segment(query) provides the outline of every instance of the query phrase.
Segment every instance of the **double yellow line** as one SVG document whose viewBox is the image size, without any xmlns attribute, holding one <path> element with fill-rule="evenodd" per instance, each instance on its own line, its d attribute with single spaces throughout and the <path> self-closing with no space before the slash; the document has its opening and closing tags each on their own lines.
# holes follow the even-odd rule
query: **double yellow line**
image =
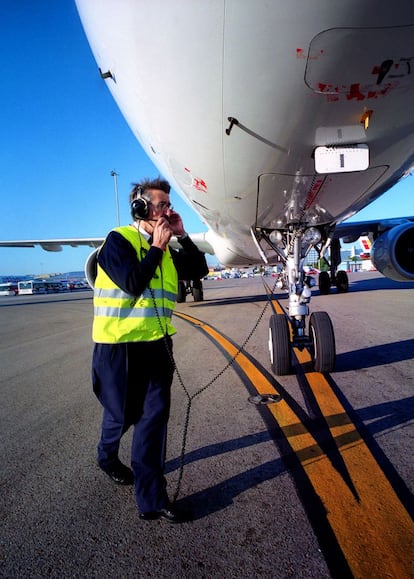
<svg viewBox="0 0 414 579">
<path fill-rule="evenodd" d="M 267 407 L 283 432 L 289 445 L 301 464 L 314 490 L 319 497 L 325 509 L 326 517 L 352 573 L 355 578 L 413 579 L 414 526 L 413 521 L 336 395 L 323 375 L 309 370 L 304 375 L 314 398 L 317 403 L 341 458 L 342 468 L 346 470 L 346 478 L 337 470 L 331 460 L 283 397 L 280 401 Z M 231 356 L 246 375 L 259 394 L 279 394 L 275 387 L 257 367 L 224 336 L 208 324 L 181 312 L 174 312 L 178 317 L 198 327 L 207 334 Z M 299 363 L 306 367 L 311 360 L 309 353 L 294 348 L 294 353 Z M 284 312 L 275 300 L 272 305 L 280 313 Z"/>
</svg>

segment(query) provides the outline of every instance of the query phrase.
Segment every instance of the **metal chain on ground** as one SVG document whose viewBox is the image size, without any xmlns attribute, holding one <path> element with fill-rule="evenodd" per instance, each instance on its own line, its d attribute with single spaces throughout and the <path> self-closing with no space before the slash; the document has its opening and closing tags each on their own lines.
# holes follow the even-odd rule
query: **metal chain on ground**
<svg viewBox="0 0 414 579">
<path fill-rule="evenodd" d="M 170 359 L 177 374 L 178 381 L 187 396 L 187 405 L 184 425 L 180 458 L 179 472 L 176 486 L 176 490 L 173 497 L 173 503 L 175 503 L 179 495 L 183 477 L 184 465 L 184 461 L 186 450 L 188 430 L 190 419 L 191 407 L 193 400 L 215 383 L 233 364 L 238 356 L 245 347 L 257 329 L 270 303 L 269 298 L 253 327 L 244 341 L 239 347 L 236 352 L 224 367 L 205 385 L 191 395 L 186 387 L 176 364 L 171 350 L 168 344 L 167 337 L 164 335 L 165 342 Z M 276 287 L 277 279 L 271 291 L 272 295 Z M 157 308 L 155 307 L 160 324 L 161 324 Z"/>
</svg>

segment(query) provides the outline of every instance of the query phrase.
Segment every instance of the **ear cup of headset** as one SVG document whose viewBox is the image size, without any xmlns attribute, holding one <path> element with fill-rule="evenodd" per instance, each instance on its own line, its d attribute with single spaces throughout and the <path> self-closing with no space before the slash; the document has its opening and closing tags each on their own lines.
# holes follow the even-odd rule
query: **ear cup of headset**
<svg viewBox="0 0 414 579">
<path fill-rule="evenodd" d="M 149 214 L 149 209 L 148 202 L 144 197 L 139 197 L 132 202 L 131 207 L 131 215 L 134 220 L 141 219 L 146 219 Z"/>
</svg>

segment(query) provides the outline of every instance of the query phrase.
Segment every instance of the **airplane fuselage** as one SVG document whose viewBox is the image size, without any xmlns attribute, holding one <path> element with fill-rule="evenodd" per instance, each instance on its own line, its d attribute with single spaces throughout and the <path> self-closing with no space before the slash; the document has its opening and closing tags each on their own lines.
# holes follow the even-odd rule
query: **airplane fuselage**
<svg viewBox="0 0 414 579">
<path fill-rule="evenodd" d="M 374 1 L 264 2 L 259 1 L 161 2 L 77 0 L 79 12 L 97 61 L 108 86 L 132 130 L 151 159 L 211 229 L 208 237 L 223 264 L 244 265 L 260 260 L 251 232 L 252 228 L 287 229 L 292 224 L 333 225 L 353 215 L 398 181 L 413 165 L 414 6 L 402 0 L 387 3 Z M 320 174 L 315 171 L 315 149 L 319 146 L 344 146 L 369 145 L 369 166 L 366 170 Z"/>
</svg>

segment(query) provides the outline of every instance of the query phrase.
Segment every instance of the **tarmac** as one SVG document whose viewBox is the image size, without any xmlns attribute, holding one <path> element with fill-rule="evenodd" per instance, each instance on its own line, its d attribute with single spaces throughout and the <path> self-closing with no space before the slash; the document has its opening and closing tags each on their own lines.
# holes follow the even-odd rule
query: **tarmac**
<svg viewBox="0 0 414 579">
<path fill-rule="evenodd" d="M 117 487 L 96 465 L 96 448 L 102 412 L 90 386 L 92 292 L 0 298 L 0 387 L 1 391 L 0 432 L 2 443 L 0 517 L 0 577 L 132 577 L 319 578 L 355 576 L 368 565 L 375 565 L 376 544 L 386 545 L 390 568 L 382 568 L 383 576 L 391 576 L 401 558 L 393 544 L 413 545 L 412 508 L 413 474 L 414 283 L 395 283 L 375 273 L 351 274 L 350 293 L 321 296 L 316 287 L 310 308 L 329 312 L 336 332 L 337 365 L 328 377 L 313 372 L 308 361 L 296 359 L 292 375 L 276 378 L 271 373 L 267 341 L 271 308 L 260 278 L 207 281 L 204 286 L 204 302 L 177 304 L 177 312 L 195 319 L 196 323 L 175 315 L 174 354 L 178 370 L 174 379 L 166 471 L 171 499 L 176 495 L 177 505 L 193 512 L 193 521 L 181 525 L 139 521 L 132 487 Z M 385 485 L 383 509 L 392 508 L 392 539 L 375 526 L 375 476 Z M 365 509 L 355 515 L 370 542 L 364 543 L 364 536 L 349 539 L 348 531 L 355 513 L 354 502 Z M 125 434 L 120 457 L 128 465 L 131 432 Z M 261 389 L 277 396 L 268 403 L 251 403 Z M 406 577 L 412 547 L 398 569 L 398 579 Z M 287 305 L 284 294 L 277 294 L 281 306 Z M 233 359 L 231 347 L 245 356 Z"/>
</svg>

